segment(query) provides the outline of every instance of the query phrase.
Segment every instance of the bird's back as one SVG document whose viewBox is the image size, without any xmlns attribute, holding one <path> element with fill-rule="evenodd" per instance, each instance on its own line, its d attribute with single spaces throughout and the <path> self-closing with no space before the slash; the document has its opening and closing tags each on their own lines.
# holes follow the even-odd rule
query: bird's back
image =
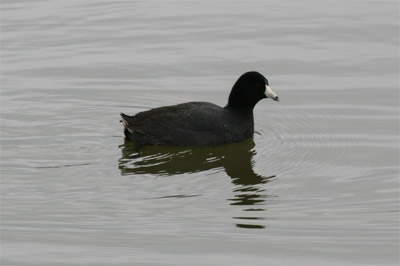
<svg viewBox="0 0 400 266">
<path fill-rule="evenodd" d="M 248 132 L 236 132 L 238 128 L 239 119 L 226 109 L 211 103 L 203 102 L 190 102 L 171 106 L 168 106 L 152 109 L 148 111 L 141 112 L 133 116 L 129 116 L 121 114 L 125 128 L 125 134 L 128 139 L 138 143 L 156 145 L 200 146 L 212 146 L 234 141 L 240 141 L 251 136 L 253 132 L 253 121 L 251 116 L 251 123 L 245 123 L 239 127 L 240 131 L 250 131 Z"/>
</svg>

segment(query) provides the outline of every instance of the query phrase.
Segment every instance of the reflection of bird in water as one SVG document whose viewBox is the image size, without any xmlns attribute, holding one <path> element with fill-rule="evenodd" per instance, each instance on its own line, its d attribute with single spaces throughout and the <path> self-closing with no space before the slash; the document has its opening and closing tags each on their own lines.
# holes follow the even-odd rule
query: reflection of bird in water
<svg viewBox="0 0 400 266">
<path fill-rule="evenodd" d="M 122 175 L 150 174 L 160 176 L 173 175 L 187 173 L 192 173 L 217 169 L 224 169 L 228 176 L 230 176 L 235 187 L 233 191 L 235 195 L 234 199 L 229 199 L 232 205 L 239 205 L 251 207 L 244 209 L 248 211 L 262 211 L 262 208 L 256 208 L 252 205 L 259 205 L 264 203 L 266 198 L 265 191 L 261 185 L 270 181 L 274 176 L 267 177 L 256 174 L 253 170 L 253 163 L 252 157 L 256 154 L 254 141 L 250 139 L 244 142 L 213 147 L 174 147 L 152 146 L 138 146 L 131 142 L 126 141 L 121 147 L 122 149 L 122 156 L 119 160 L 119 168 Z M 239 219 L 250 219 L 257 220 L 257 217 L 235 217 Z M 238 224 L 239 227 L 246 227 L 246 224 Z M 247 225 L 251 228 L 257 228 L 251 225 Z"/>
</svg>

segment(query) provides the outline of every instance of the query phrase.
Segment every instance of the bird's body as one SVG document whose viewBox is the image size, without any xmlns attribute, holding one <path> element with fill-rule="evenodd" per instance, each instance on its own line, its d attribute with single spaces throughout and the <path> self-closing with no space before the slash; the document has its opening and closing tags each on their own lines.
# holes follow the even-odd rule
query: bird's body
<svg viewBox="0 0 400 266">
<path fill-rule="evenodd" d="M 237 81 L 232 89 L 227 106 L 223 107 L 207 102 L 191 102 L 168 106 L 161 107 L 138 113 L 132 117 L 121 113 L 122 121 L 125 128 L 124 132 L 127 139 L 140 144 L 175 146 L 213 146 L 242 141 L 251 137 L 254 132 L 253 108 L 260 99 L 273 96 L 275 101 L 279 98 L 271 91 L 269 96 L 265 95 L 265 88 L 269 89 L 267 80 L 260 74 L 256 72 L 247 72 Z"/>
<path fill-rule="evenodd" d="M 121 114 L 125 128 L 125 134 L 128 140 L 144 144 L 161 145 L 188 146 L 213 146 L 221 144 L 241 141 L 250 138 L 254 131 L 253 114 L 243 114 L 239 112 L 233 112 L 226 107 L 224 108 L 214 104 L 205 102 L 190 102 L 176 105 L 161 107 L 138 113 L 134 116 L 129 116 Z"/>
</svg>

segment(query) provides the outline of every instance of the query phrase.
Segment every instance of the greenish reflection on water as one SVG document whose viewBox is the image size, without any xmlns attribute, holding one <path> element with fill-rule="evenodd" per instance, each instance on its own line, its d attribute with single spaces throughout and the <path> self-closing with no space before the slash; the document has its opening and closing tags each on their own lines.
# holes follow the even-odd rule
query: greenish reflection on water
<svg viewBox="0 0 400 266">
<path fill-rule="evenodd" d="M 260 212 L 264 212 L 267 208 L 259 207 L 265 205 L 265 199 L 269 197 L 266 193 L 264 184 L 268 183 L 274 176 L 263 176 L 254 172 L 253 167 L 253 157 L 256 153 L 254 139 L 250 139 L 240 143 L 229 144 L 216 147 L 177 147 L 155 146 L 140 146 L 128 141 L 121 145 L 122 156 L 119 160 L 119 168 L 122 175 L 134 175 L 149 174 L 157 176 L 168 176 L 180 174 L 187 174 L 205 171 L 223 169 L 231 179 L 234 186 L 233 193 L 235 197 L 226 199 L 233 205 L 239 205 L 245 207 L 242 211 L 246 211 L 246 215 L 232 218 L 236 220 L 238 219 L 242 222 L 235 225 L 239 228 L 264 229 L 264 225 L 244 223 L 242 221 L 249 221 L 266 220 L 262 217 Z M 180 195 L 180 198 L 185 198 L 185 195 Z"/>
</svg>

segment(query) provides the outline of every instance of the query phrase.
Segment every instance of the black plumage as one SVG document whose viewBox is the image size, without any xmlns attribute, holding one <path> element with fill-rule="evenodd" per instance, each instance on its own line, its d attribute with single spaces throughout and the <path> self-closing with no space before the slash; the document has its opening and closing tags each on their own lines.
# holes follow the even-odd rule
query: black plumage
<svg viewBox="0 0 400 266">
<path fill-rule="evenodd" d="M 206 102 L 191 102 L 156 108 L 129 116 L 121 113 L 122 121 L 125 128 L 124 132 L 127 139 L 140 144 L 159 145 L 190 146 L 214 146 L 226 143 L 230 143 L 242 141 L 252 137 L 254 129 L 253 109 L 259 100 L 269 97 L 278 100 L 278 97 L 274 93 L 266 94 L 266 88 L 270 91 L 267 79 L 257 72 L 247 72 L 240 77 L 234 85 L 231 91 L 227 105 L 222 107 Z"/>
</svg>

